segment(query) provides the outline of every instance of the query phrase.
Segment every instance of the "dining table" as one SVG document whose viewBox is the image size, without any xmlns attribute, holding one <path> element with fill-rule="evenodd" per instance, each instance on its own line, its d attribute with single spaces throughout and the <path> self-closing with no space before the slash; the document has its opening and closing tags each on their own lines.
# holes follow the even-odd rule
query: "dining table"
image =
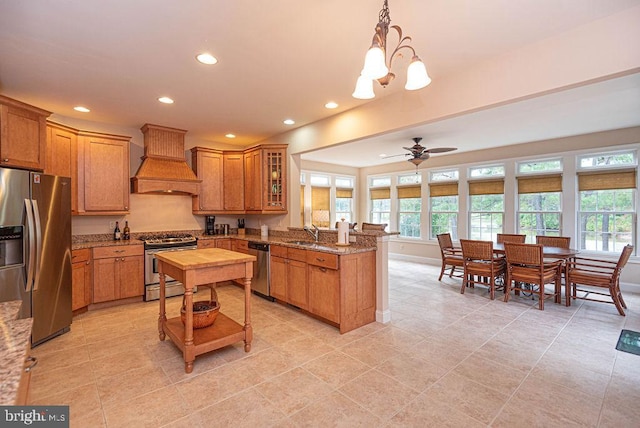
<svg viewBox="0 0 640 428">
<path fill-rule="evenodd" d="M 565 261 L 575 256 L 579 253 L 578 249 L 547 246 L 543 246 L 543 255 L 545 258 L 558 259 Z M 505 255 L 504 243 L 497 243 L 493 242 L 493 250 L 495 254 Z M 571 306 L 570 295 L 570 286 L 565 283 L 565 306 Z M 566 279 L 566 262 L 564 268 L 564 275 Z M 456 249 L 461 251 L 461 247 L 456 247 Z"/>
</svg>

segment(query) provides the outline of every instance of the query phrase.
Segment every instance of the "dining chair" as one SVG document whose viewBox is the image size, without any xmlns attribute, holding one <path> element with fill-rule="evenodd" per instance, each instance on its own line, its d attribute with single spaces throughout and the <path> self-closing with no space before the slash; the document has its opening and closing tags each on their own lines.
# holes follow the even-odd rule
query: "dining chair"
<svg viewBox="0 0 640 428">
<path fill-rule="evenodd" d="M 464 264 L 461 250 L 453 247 L 452 239 L 450 233 L 445 233 L 441 234 L 438 234 L 437 237 L 440 248 L 442 260 L 442 266 L 438 281 L 441 281 L 442 277 L 447 266 L 452 267 L 448 277 L 452 277 L 454 273 L 458 268 L 463 269 Z M 459 274 L 455 276 L 460 276 L 463 274 Z"/>
<path fill-rule="evenodd" d="M 544 298 L 554 297 L 555 303 L 561 303 L 561 285 L 562 261 L 545 262 L 543 255 L 543 246 L 539 244 L 531 244 L 504 242 L 507 267 L 506 272 L 505 295 L 504 301 L 508 302 L 511 291 L 537 294 L 539 299 L 539 309 L 544 310 Z M 554 284 L 553 293 L 547 293 L 545 284 Z"/>
<path fill-rule="evenodd" d="M 363 222 L 361 226 L 361 230 L 364 231 L 368 230 L 373 231 L 384 231 L 386 228 L 388 224 L 386 223 L 379 224 L 375 223 L 369 223 Z"/>
<path fill-rule="evenodd" d="M 626 245 L 623 249 L 617 262 L 599 259 L 582 257 L 577 256 L 568 262 L 567 269 L 567 283 L 571 290 L 571 298 L 595 301 L 605 303 L 613 303 L 616 307 L 621 316 L 625 316 L 625 310 L 627 307 L 620 290 L 619 278 L 622 270 L 628 261 L 633 251 L 633 245 Z M 608 301 L 600 299 L 589 298 L 590 294 L 610 297 L 612 301 Z M 600 291 L 594 291 L 598 289 L 608 289 L 608 292 Z M 578 292 L 585 293 L 583 296 L 578 296 Z"/>
<path fill-rule="evenodd" d="M 526 235 L 520 234 L 508 234 L 498 233 L 496 237 L 496 242 L 499 243 L 511 242 L 520 243 L 524 243 L 526 239 Z"/>
<path fill-rule="evenodd" d="M 566 248 L 570 248 L 571 237 L 554 236 L 538 235 L 536 237 L 536 244 L 552 247 Z"/>
<path fill-rule="evenodd" d="M 496 283 L 496 279 L 504 275 L 506 268 L 506 264 L 504 258 L 493 254 L 493 241 L 470 240 L 460 239 L 462 251 L 464 275 L 460 294 L 464 294 L 466 287 L 470 285 L 481 284 L 489 287 L 490 299 L 494 301 L 495 295 Z"/>
</svg>

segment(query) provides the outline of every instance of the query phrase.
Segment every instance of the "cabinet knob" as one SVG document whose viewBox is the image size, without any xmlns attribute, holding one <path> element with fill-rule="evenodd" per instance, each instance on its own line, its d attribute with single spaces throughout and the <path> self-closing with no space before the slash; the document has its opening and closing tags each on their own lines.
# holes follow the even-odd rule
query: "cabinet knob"
<svg viewBox="0 0 640 428">
<path fill-rule="evenodd" d="M 90 263 L 90 261 L 86 261 L 86 265 L 89 265 Z"/>
<path fill-rule="evenodd" d="M 124 261 L 126 259 L 122 258 L 121 257 L 121 261 Z"/>
<path fill-rule="evenodd" d="M 5 158 L 1 161 L 5 162 L 9 162 L 9 159 L 7 158 Z"/>
</svg>

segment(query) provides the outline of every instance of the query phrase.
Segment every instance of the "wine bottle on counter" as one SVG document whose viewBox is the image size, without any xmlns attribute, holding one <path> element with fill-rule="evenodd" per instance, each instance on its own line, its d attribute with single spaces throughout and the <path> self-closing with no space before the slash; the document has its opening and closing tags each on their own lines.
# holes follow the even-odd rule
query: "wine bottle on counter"
<svg viewBox="0 0 640 428">
<path fill-rule="evenodd" d="M 123 230 L 122 239 L 125 240 L 130 240 L 130 229 L 128 225 L 128 221 L 125 221 L 125 226 Z"/>
<path fill-rule="evenodd" d="M 120 222 L 116 221 L 114 232 L 114 240 L 120 240 L 121 238 L 121 232 L 119 227 L 119 223 Z"/>
</svg>

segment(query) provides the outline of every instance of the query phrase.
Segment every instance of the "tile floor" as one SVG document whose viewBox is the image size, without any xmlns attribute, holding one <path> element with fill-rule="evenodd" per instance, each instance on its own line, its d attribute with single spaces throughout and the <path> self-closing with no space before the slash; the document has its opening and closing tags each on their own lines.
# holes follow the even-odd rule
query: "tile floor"
<svg viewBox="0 0 640 428">
<path fill-rule="evenodd" d="M 625 427 L 640 426 L 640 357 L 614 350 L 621 328 L 640 331 L 640 295 L 624 295 L 630 309 L 627 317 L 618 316 L 614 306 L 581 301 L 569 308 L 548 302 L 541 313 L 531 299 L 517 298 L 507 303 L 489 300 L 487 290 L 479 286 L 460 295 L 460 280 L 447 278 L 438 283 L 438 267 L 393 260 L 390 264 L 390 304 L 393 321 L 386 325 L 374 323 L 341 336 L 336 329 L 277 304 L 253 296 L 253 321 L 255 336 L 252 352 L 246 354 L 240 344 L 196 358 L 193 374 L 185 375 L 181 355 L 170 341 L 159 342 L 157 332 L 157 302 L 141 303 L 90 312 L 75 318 L 70 332 L 33 350 L 39 361 L 31 382 L 30 404 L 70 404 L 71 427 L 243 427 L 354 426 L 557 427 Z M 221 287 L 219 294 L 223 312 L 242 321 L 242 290 L 232 285 Z M 172 298 L 168 306 L 177 312 L 181 298 Z"/>
</svg>

